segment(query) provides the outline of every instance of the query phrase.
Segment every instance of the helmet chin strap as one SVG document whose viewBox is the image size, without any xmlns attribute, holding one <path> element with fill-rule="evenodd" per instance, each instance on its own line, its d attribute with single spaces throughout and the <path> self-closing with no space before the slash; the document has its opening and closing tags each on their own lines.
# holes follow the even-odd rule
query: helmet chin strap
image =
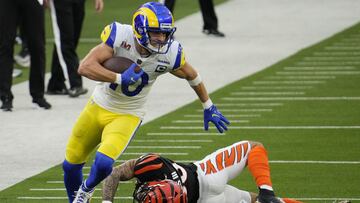
<svg viewBox="0 0 360 203">
<path fill-rule="evenodd" d="M 137 51 L 141 56 L 142 57 L 146 58 L 146 57 L 150 56 L 153 52 L 146 47 L 140 44 L 136 38 L 134 38 L 136 46 L 135 46 Z"/>
</svg>

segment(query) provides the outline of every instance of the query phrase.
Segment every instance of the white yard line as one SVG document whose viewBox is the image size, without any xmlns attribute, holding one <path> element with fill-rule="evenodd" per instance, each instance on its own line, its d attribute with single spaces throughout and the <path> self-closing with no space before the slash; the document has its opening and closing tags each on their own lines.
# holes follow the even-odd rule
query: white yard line
<svg viewBox="0 0 360 203">
<path fill-rule="evenodd" d="M 348 100 L 360 100 L 360 97 L 348 97 L 344 96 L 342 97 L 226 97 L 220 98 L 223 100 L 238 101 L 236 100 L 243 101 L 287 101 L 327 101 L 331 100 L 335 101 Z"/>
<path fill-rule="evenodd" d="M 203 147 L 199 146 L 129 146 L 126 148 L 131 149 L 199 149 Z"/>
<path fill-rule="evenodd" d="M 305 57 L 301 60 L 306 61 L 325 61 L 329 62 L 336 61 L 360 61 L 360 58 L 356 56 L 329 56 L 308 56 L 310 57 Z M 358 44 L 357 46 L 359 46 Z"/>
<path fill-rule="evenodd" d="M 209 143 L 214 141 L 212 140 L 205 139 L 197 140 L 177 140 L 161 139 L 163 140 L 155 139 L 150 139 L 152 140 L 148 139 L 150 140 L 133 140 L 132 142 L 149 143 L 155 142 L 156 143 L 162 142 L 171 143 L 183 143 L 188 142 L 192 143 L 194 142 L 205 143 Z"/>
<path fill-rule="evenodd" d="M 198 160 L 177 160 L 175 159 L 173 160 L 179 163 L 192 163 Z M 123 163 L 127 160 L 117 160 L 114 162 L 119 163 Z"/>
<path fill-rule="evenodd" d="M 315 71 L 324 70 L 353 70 L 357 69 L 356 67 L 352 66 L 334 66 L 318 67 L 311 67 L 301 66 L 297 67 L 291 66 L 293 67 L 284 67 L 283 69 L 287 71 L 312 71 L 317 70 Z"/>
<path fill-rule="evenodd" d="M 269 76 L 265 77 L 266 79 L 279 80 L 287 80 L 291 79 L 298 80 L 312 80 L 317 79 L 315 80 L 326 79 L 336 79 L 336 76 L 301 76 L 295 75 L 297 76 Z"/>
<path fill-rule="evenodd" d="M 202 123 L 205 121 L 201 120 L 173 120 L 172 123 Z M 249 123 L 249 120 L 228 120 L 232 123 Z"/>
<path fill-rule="evenodd" d="M 228 127 L 228 128 L 232 130 L 245 129 L 360 129 L 360 126 L 236 126 L 232 125 Z M 163 129 L 170 130 L 168 129 L 177 130 L 181 129 L 186 130 L 198 130 L 203 129 L 203 126 L 160 126 L 160 129 Z M 208 128 L 215 129 L 217 128 L 211 126 Z"/>
<path fill-rule="evenodd" d="M 226 117 L 229 118 L 236 118 L 251 117 L 261 117 L 261 115 L 259 114 L 234 114 L 236 115 L 232 114 L 227 114 Z M 191 114 L 187 114 L 185 115 L 184 116 L 184 117 L 193 118 L 203 118 L 203 115 L 196 114 L 192 115 Z"/>
<path fill-rule="evenodd" d="M 292 163 L 299 164 L 340 164 L 338 165 L 348 164 L 352 165 L 357 164 L 355 165 L 360 164 L 360 161 L 329 161 L 311 160 L 271 160 L 268 162 L 275 164 L 294 164 Z"/>
<path fill-rule="evenodd" d="M 340 50 L 345 51 L 343 50 L 350 51 L 356 51 L 360 50 L 360 47 L 356 47 L 342 46 L 327 46 L 329 47 L 325 47 L 324 50 Z"/>
<path fill-rule="evenodd" d="M 273 110 L 271 109 L 221 109 L 221 112 L 270 112 Z M 203 112 L 203 110 L 197 110 L 197 112 Z"/>
<path fill-rule="evenodd" d="M 298 90 L 311 89 L 314 87 L 312 86 L 304 86 L 300 85 L 302 86 L 245 86 L 241 87 L 241 89 L 246 90 Z"/>
<path fill-rule="evenodd" d="M 349 51 L 323 51 L 319 52 L 314 52 L 313 55 L 316 56 L 360 56 L 360 51 L 349 52 Z M 342 39 L 345 40 L 349 40 L 347 39 Z M 360 40 L 359 41 L 360 43 Z"/>
<path fill-rule="evenodd" d="M 216 106 L 221 107 L 228 107 L 241 106 L 239 107 L 254 106 L 281 106 L 284 104 L 282 103 L 216 103 Z"/>
<path fill-rule="evenodd" d="M 303 71 L 299 72 L 291 71 L 278 71 L 280 72 L 276 72 L 276 74 L 281 75 L 355 75 L 360 74 L 360 71 L 309 71 L 307 72 Z"/>
<path fill-rule="evenodd" d="M 340 66 L 342 65 L 347 66 L 358 65 L 360 64 L 360 60 L 359 62 L 353 61 L 335 61 L 329 62 L 325 61 L 319 62 L 310 61 L 312 62 L 306 61 L 302 61 L 295 63 L 298 66 Z"/>
<path fill-rule="evenodd" d="M 319 81 L 315 80 L 311 81 L 302 81 L 304 80 L 293 81 L 289 80 L 291 81 L 254 81 L 253 84 L 256 85 L 266 85 L 273 84 L 277 85 L 281 84 L 292 85 L 299 85 L 301 84 L 306 85 L 323 84 L 327 82 L 323 81 Z M 291 75 L 298 75 L 296 74 L 288 74 Z M 279 72 L 276 73 L 279 74 Z"/>
<path fill-rule="evenodd" d="M 251 96 L 256 95 L 303 95 L 306 93 L 304 92 L 253 92 L 249 91 L 251 92 L 233 92 L 229 94 L 232 95 L 247 95 Z"/>
<path fill-rule="evenodd" d="M 360 46 L 360 42 L 345 42 L 341 41 L 343 42 L 336 42 L 332 44 L 335 46 L 341 46 L 354 47 L 352 46 L 358 47 Z"/>
<path fill-rule="evenodd" d="M 161 132 L 163 133 L 158 132 L 154 133 L 155 132 L 151 132 L 146 134 L 149 136 L 204 136 L 215 135 L 217 136 L 221 134 L 217 133 L 205 133 L 207 132 L 201 133 L 187 133 L 183 132 L 179 133 L 171 132 Z"/>
</svg>

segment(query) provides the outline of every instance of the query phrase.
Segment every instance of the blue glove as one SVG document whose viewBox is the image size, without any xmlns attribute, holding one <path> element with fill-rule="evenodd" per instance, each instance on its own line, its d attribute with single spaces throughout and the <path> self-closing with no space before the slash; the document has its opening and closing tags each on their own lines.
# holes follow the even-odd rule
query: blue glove
<svg viewBox="0 0 360 203">
<path fill-rule="evenodd" d="M 209 126 L 209 122 L 215 123 L 214 124 L 220 133 L 223 133 L 225 129 L 226 130 L 227 130 L 227 126 L 225 124 L 229 125 L 231 123 L 220 113 L 222 112 L 218 111 L 215 105 L 212 105 L 210 108 L 206 109 L 204 109 L 204 128 L 207 132 Z"/>
<path fill-rule="evenodd" d="M 141 70 L 141 71 L 137 73 L 135 71 L 136 66 L 137 68 L 137 64 L 135 63 L 133 63 L 130 67 L 121 74 L 121 84 L 126 86 L 131 85 L 135 83 L 139 80 L 143 73 L 144 73 L 142 69 Z"/>
</svg>

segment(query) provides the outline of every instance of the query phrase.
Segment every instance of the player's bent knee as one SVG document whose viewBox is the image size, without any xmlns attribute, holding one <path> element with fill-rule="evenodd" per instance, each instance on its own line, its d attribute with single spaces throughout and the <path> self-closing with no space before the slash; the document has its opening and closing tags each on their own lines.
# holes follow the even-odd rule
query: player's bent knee
<svg viewBox="0 0 360 203">
<path fill-rule="evenodd" d="M 87 158 L 84 154 L 85 153 L 81 153 L 80 150 L 78 150 L 66 149 L 66 153 L 65 156 L 67 161 L 72 164 L 80 164 L 85 163 L 85 162 Z"/>
<path fill-rule="evenodd" d="M 64 173 L 65 172 L 72 172 L 76 171 L 81 170 L 84 164 L 73 164 L 69 162 L 65 159 L 62 165 Z"/>
<path fill-rule="evenodd" d="M 104 174 L 105 177 L 109 175 L 112 171 L 113 163 L 114 163 L 114 159 L 100 152 L 97 152 L 96 155 L 95 159 L 95 163 L 94 164 L 97 170 L 103 174 Z"/>
</svg>

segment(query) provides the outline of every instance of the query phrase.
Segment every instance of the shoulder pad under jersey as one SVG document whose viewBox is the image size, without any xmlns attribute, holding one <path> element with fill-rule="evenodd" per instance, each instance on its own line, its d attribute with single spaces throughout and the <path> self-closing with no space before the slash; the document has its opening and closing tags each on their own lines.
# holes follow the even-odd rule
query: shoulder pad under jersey
<svg viewBox="0 0 360 203">
<path fill-rule="evenodd" d="M 185 64 L 185 55 L 182 47 L 180 43 L 178 43 L 178 46 L 174 49 L 178 49 L 173 51 L 177 52 L 176 53 L 175 64 L 174 62 L 173 70 L 175 70 L 179 68 Z"/>
<path fill-rule="evenodd" d="M 114 45 L 116 38 L 117 30 L 117 26 L 115 22 L 113 22 L 113 23 L 106 26 L 103 30 L 101 34 L 101 38 L 102 42 L 106 44 L 112 48 L 114 47 Z"/>
</svg>

